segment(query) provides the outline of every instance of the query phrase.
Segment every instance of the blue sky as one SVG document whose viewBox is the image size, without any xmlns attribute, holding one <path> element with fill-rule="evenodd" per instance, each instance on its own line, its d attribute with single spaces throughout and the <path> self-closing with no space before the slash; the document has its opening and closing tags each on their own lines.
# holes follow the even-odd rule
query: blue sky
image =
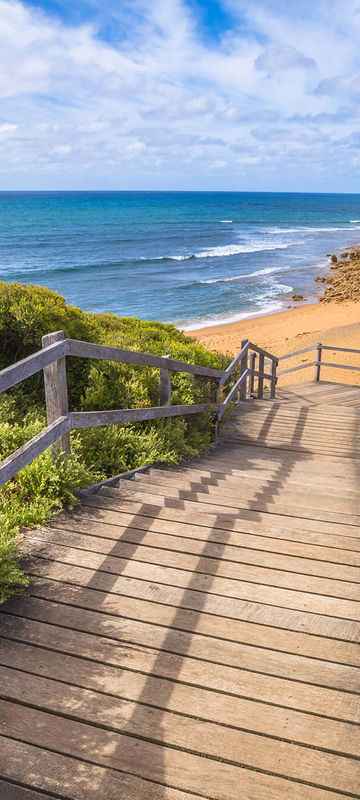
<svg viewBox="0 0 360 800">
<path fill-rule="evenodd" d="M 39 0 L 35 3 L 0 0 L 0 189 L 197 189 L 360 192 L 360 0 L 293 0 L 95 0 Z"/>
</svg>

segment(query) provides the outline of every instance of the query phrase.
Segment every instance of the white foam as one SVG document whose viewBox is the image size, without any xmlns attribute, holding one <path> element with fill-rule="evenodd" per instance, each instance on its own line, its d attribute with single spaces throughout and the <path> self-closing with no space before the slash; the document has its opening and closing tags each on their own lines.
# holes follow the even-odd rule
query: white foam
<svg viewBox="0 0 360 800">
<path fill-rule="evenodd" d="M 228 223 L 233 223 L 233 220 L 220 220 L 220 222 L 226 224 L 224 223 L 230 224 Z"/>
<path fill-rule="evenodd" d="M 350 220 L 351 223 L 360 223 L 360 219 L 355 219 L 357 220 Z"/>
<path fill-rule="evenodd" d="M 271 274 L 275 272 L 280 272 L 279 267 L 274 266 L 241 275 L 237 275 L 229 277 L 221 278 L 215 278 L 204 280 L 198 281 L 202 284 L 216 284 L 238 282 L 245 278 Z"/>
<path fill-rule="evenodd" d="M 226 257 L 243 253 L 257 252 L 269 250 L 284 249 L 288 248 L 290 245 L 283 243 L 278 244 L 276 243 L 271 244 L 261 243 L 255 243 L 252 245 L 228 245 L 215 247 L 209 250 L 194 254 L 196 258 Z"/>
<path fill-rule="evenodd" d="M 264 294 L 259 294 L 252 300 L 254 308 L 250 311 L 242 311 L 217 314 L 201 319 L 189 320 L 183 323 L 178 323 L 176 326 L 182 330 L 196 330 L 220 324 L 226 324 L 249 318 L 266 314 L 274 313 L 284 308 L 284 301 L 277 297 L 280 295 L 287 294 L 293 291 L 293 287 L 285 284 L 277 283 Z"/>
<path fill-rule="evenodd" d="M 276 234 L 276 233 L 280 234 L 289 233 L 299 233 L 306 232 L 310 233 L 315 232 L 334 232 L 339 231 L 358 230 L 357 227 L 334 226 L 330 227 L 321 227 L 301 226 L 294 228 L 285 228 L 274 226 L 266 230 Z M 350 220 L 351 223 L 360 223 L 360 220 Z"/>
</svg>

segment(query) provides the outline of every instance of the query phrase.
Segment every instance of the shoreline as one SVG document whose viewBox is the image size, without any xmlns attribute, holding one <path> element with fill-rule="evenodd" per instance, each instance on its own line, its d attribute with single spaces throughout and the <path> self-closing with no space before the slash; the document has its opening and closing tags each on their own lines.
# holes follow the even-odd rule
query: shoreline
<svg viewBox="0 0 360 800">
<path fill-rule="evenodd" d="M 301 302 L 293 301 L 290 308 L 246 318 L 234 322 L 220 323 L 199 329 L 185 330 L 185 335 L 196 339 L 206 347 L 233 356 L 240 352 L 242 339 L 248 338 L 261 347 L 279 356 L 314 345 L 319 342 L 323 344 L 360 349 L 360 251 L 353 247 L 349 260 L 340 261 L 329 274 L 324 285 L 325 294 L 317 300 L 313 297 L 311 302 Z M 321 380 L 360 385 L 360 371 L 326 367 L 322 367 Z M 313 367 L 282 376 L 279 380 L 279 385 L 289 385 L 314 380 Z M 333 363 L 341 363 L 350 366 L 360 367 L 360 353 L 342 353 L 329 351 L 327 361 Z M 301 354 L 282 364 L 283 369 L 314 360 L 314 353 Z M 337 299 L 339 295 L 339 287 L 341 287 L 341 302 Z"/>
</svg>

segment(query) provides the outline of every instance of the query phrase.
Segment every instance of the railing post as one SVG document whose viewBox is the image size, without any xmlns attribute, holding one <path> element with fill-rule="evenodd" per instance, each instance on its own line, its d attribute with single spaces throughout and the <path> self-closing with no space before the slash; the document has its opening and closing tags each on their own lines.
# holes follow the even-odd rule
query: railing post
<svg viewBox="0 0 360 800">
<path fill-rule="evenodd" d="M 160 406 L 171 405 L 171 371 L 166 368 L 160 368 L 159 388 Z M 162 357 L 165 359 L 172 356 L 168 354 Z"/>
<path fill-rule="evenodd" d="M 316 346 L 316 363 L 317 361 L 315 368 L 315 382 L 319 382 L 320 378 L 320 374 L 322 351 L 322 345 L 323 344 L 319 343 Z"/>
<path fill-rule="evenodd" d="M 66 370 L 66 359 L 63 357 L 43 369 L 44 379 L 47 420 L 48 425 L 54 422 L 60 417 L 65 416 L 68 412 L 68 400 Z M 57 453 L 62 452 L 66 454 L 70 454 L 70 434 L 66 432 L 53 446 L 53 450 Z M 66 338 L 63 331 L 59 331 L 47 334 L 42 337 L 42 349 L 58 341 Z"/>
<path fill-rule="evenodd" d="M 260 353 L 259 356 L 259 365 L 258 369 L 259 373 L 258 382 L 258 394 L 257 392 L 258 399 L 263 399 L 263 388 L 264 376 L 263 378 L 264 370 L 264 355 Z"/>
<path fill-rule="evenodd" d="M 277 364 L 275 360 L 276 359 L 272 359 L 271 366 L 271 382 L 270 395 L 271 399 L 275 399 L 276 387 L 277 378 L 276 376 Z"/>
<path fill-rule="evenodd" d="M 249 385 L 249 393 L 250 397 L 254 392 L 255 375 L 251 374 L 250 374 Z M 250 368 L 251 370 L 255 370 L 256 361 L 257 355 L 254 351 L 250 356 Z"/>
<path fill-rule="evenodd" d="M 246 400 L 247 396 L 247 389 L 246 385 L 248 380 L 246 378 L 240 386 L 239 395 L 239 401 Z M 240 362 L 240 376 L 245 372 L 248 366 L 248 351 L 247 349 Z M 241 349 L 246 345 L 249 340 L 244 338 L 241 343 Z"/>
</svg>

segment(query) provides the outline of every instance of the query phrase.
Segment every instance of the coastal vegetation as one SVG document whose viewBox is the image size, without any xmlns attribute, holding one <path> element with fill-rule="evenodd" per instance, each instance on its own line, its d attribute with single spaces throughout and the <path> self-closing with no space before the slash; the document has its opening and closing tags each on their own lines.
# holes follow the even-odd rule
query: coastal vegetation
<svg viewBox="0 0 360 800">
<path fill-rule="evenodd" d="M 46 523 L 54 513 L 77 502 L 76 491 L 82 487 L 147 463 L 160 462 L 174 464 L 207 448 L 213 436 L 213 420 L 210 412 L 199 416 L 104 427 L 71 432 L 71 456 L 64 459 L 56 457 L 49 449 L 0 489 L 0 599 L 3 600 L 26 585 L 27 580 L 19 562 L 21 529 Z M 131 318 L 119 318 L 114 315 L 89 313 L 67 304 L 61 295 L 44 287 L 0 283 L 0 370 L 40 349 L 42 336 L 50 331 L 63 330 L 67 337 L 160 355 L 171 354 L 175 359 L 222 369 L 229 363 L 229 358 L 209 350 L 171 325 Z M 159 405 L 159 371 L 153 368 L 70 357 L 67 361 L 67 376 L 70 410 L 137 408 Z M 41 372 L 0 396 L 0 460 L 2 460 L 46 426 L 43 380 Z M 190 374 L 172 373 L 172 400 L 174 404 L 209 402 L 215 386 Z"/>
</svg>

